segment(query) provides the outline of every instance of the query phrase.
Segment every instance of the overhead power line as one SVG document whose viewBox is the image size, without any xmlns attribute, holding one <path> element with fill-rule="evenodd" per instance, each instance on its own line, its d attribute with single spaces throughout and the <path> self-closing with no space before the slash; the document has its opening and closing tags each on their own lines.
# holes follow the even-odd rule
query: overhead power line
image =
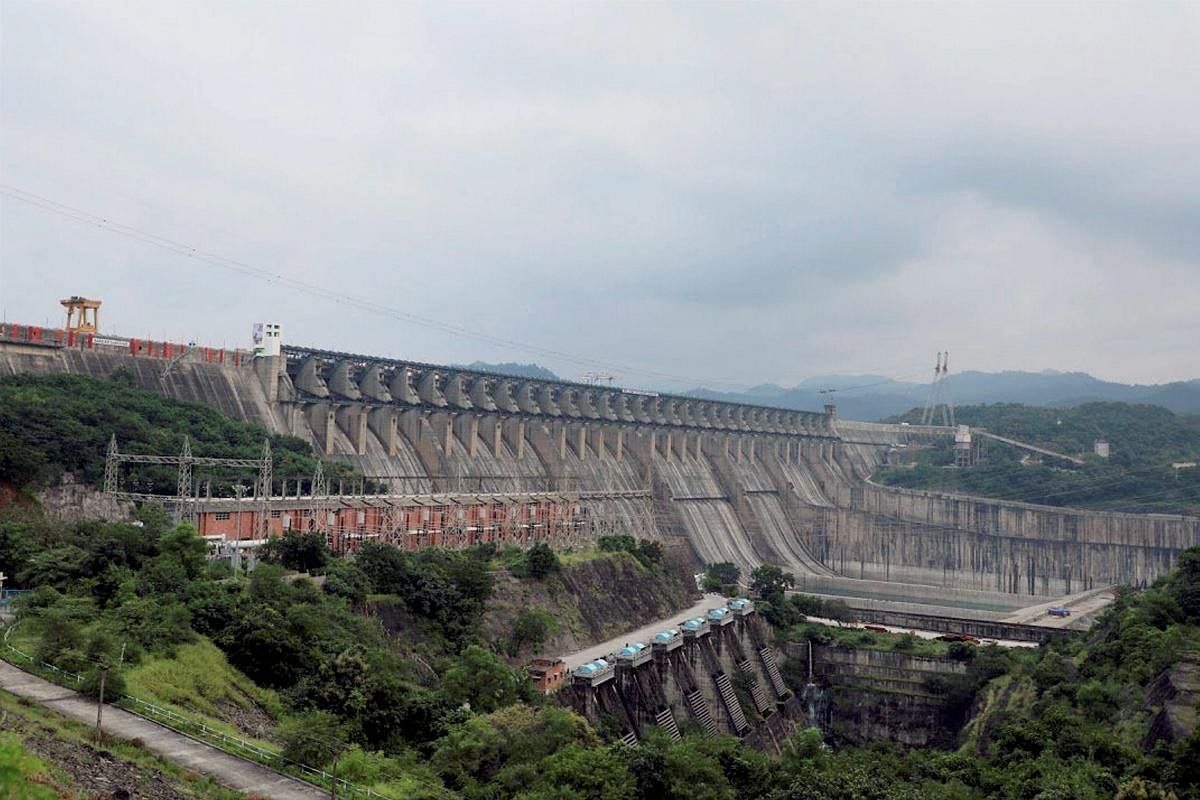
<svg viewBox="0 0 1200 800">
<path fill-rule="evenodd" d="M 7 184 L 0 184 L 0 194 L 79 223 L 97 227 L 185 257 L 349 307 L 424 327 L 444 333 L 478 341 L 530 355 L 559 359 L 580 366 L 698 386 L 715 384 L 741 388 L 742 383 L 724 379 L 711 378 L 702 379 L 596 359 L 497 336 L 440 320 L 416 314 L 365 298 L 334 290 L 218 254 L 110 219 Z"/>
</svg>

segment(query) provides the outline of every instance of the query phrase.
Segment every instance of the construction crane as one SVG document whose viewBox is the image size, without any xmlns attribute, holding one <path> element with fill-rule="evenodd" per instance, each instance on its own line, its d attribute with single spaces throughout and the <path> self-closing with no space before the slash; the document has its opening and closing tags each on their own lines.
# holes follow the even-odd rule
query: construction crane
<svg viewBox="0 0 1200 800">
<path fill-rule="evenodd" d="M 602 383 L 606 383 L 610 385 L 617 380 L 617 376 L 593 371 L 583 373 L 581 377 L 581 382 L 587 384 L 594 385 L 598 385 Z"/>
</svg>

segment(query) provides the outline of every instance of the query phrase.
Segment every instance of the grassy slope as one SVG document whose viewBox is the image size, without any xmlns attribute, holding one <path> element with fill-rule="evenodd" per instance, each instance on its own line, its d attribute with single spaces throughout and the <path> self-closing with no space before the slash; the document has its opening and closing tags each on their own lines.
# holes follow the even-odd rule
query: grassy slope
<svg viewBox="0 0 1200 800">
<path fill-rule="evenodd" d="M 172 657 L 147 657 L 141 662 L 125 671 L 126 693 L 229 735 L 246 739 L 267 750 L 278 751 L 279 747 L 270 740 L 274 724 L 284 713 L 283 704 L 274 691 L 260 687 L 228 663 L 224 654 L 207 638 L 199 637 L 197 641 L 177 647 Z M 37 654 L 40 635 L 36 621 L 28 620 L 13 627 L 8 643 L 27 654 Z"/>
<path fill-rule="evenodd" d="M 269 741 L 270 729 L 283 713 L 283 706 L 275 692 L 260 687 L 229 664 L 222 652 L 208 639 L 202 638 L 195 643 L 179 646 L 173 658 L 149 658 L 126 673 L 127 692 L 131 695 L 163 707 L 234 736 L 251 737 L 264 749 L 279 750 Z M 233 723 L 250 721 L 240 728 Z"/>
<path fill-rule="evenodd" d="M 32 754 L 23 746 L 21 738 L 13 733 L 0 733 L 0 798 L 7 800 L 25 799 L 32 800 L 51 800 L 64 796 L 73 789 L 73 783 L 68 777 L 50 769 L 43 761 Z"/>
<path fill-rule="evenodd" d="M 49 759 L 33 756 L 37 740 L 50 738 L 80 749 L 85 759 L 96 751 L 91 741 L 92 728 L 0 690 L 0 712 L 6 732 L 0 735 L 0 800 L 15 798 L 38 800 L 45 798 L 86 798 L 91 796 L 69 772 Z M 136 742 L 109 738 L 99 750 L 142 775 L 157 773 L 182 795 L 215 800 L 236 800 L 244 795 L 161 759 Z"/>
</svg>

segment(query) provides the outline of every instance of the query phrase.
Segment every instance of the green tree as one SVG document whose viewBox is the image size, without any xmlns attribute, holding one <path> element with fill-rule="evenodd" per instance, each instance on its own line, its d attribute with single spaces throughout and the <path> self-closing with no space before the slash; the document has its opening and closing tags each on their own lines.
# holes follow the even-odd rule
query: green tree
<svg viewBox="0 0 1200 800">
<path fill-rule="evenodd" d="M 659 542 L 647 539 L 641 539 L 632 552 L 636 559 L 645 566 L 649 568 L 653 568 L 661 563 L 664 555 L 662 547 Z"/>
<path fill-rule="evenodd" d="M 565 747 L 541 761 L 542 774 L 532 788 L 517 795 L 518 800 L 633 800 L 635 789 L 632 775 L 621 759 L 609 748 L 586 748 L 573 744 Z"/>
<path fill-rule="evenodd" d="M 283 745 L 282 755 L 289 760 L 314 767 L 330 766 L 347 748 L 346 733 L 340 720 L 333 714 L 323 711 L 312 711 L 285 720 L 279 725 L 278 736 Z"/>
<path fill-rule="evenodd" d="M 840 624 L 853 621 L 855 617 L 853 610 L 846 601 L 838 599 L 825 601 L 822 605 L 822 616 L 832 620 Z"/>
<path fill-rule="evenodd" d="M 324 534 L 317 532 L 304 532 L 293 530 L 282 535 L 270 538 L 259 551 L 260 558 L 267 562 L 277 564 L 296 571 L 309 572 L 322 568 L 329 562 L 331 555 Z"/>
<path fill-rule="evenodd" d="M 533 546 L 528 552 L 528 570 L 530 577 L 539 580 L 543 579 L 553 572 L 559 571 L 561 567 L 558 557 L 550 547 L 542 542 Z"/>
<path fill-rule="evenodd" d="M 466 648 L 443 675 L 442 686 L 447 698 L 456 705 L 468 703 L 473 710 L 484 713 L 493 711 L 516 702 L 519 698 L 520 677 L 491 653 L 476 644 Z"/>
<path fill-rule="evenodd" d="M 356 554 L 355 564 L 370 579 L 374 593 L 393 593 L 404 596 L 406 587 L 411 584 L 415 576 L 410 556 L 393 546 L 375 542 L 368 542 L 362 546 Z"/>
<path fill-rule="evenodd" d="M 292 629 L 278 609 L 266 605 L 241 605 L 235 615 L 233 624 L 219 634 L 217 642 L 227 654 L 230 662 L 257 683 L 272 688 L 283 688 L 293 686 L 300 676 L 315 666 L 314 653 Z"/>
<path fill-rule="evenodd" d="M 36 656 L 40 661 L 73 671 L 83 666 L 86 661 L 82 651 L 84 640 L 82 626 L 63 609 L 58 607 L 53 607 L 43 611 L 39 622 L 41 633 L 36 652 Z"/>
<path fill-rule="evenodd" d="M 1194 546 L 1182 551 L 1177 565 L 1178 603 L 1183 612 L 1187 614 L 1193 621 L 1200 622 L 1200 546 Z"/>
<path fill-rule="evenodd" d="M 631 536 L 623 535 L 615 535 L 601 536 L 597 541 L 598 548 L 603 552 L 619 552 L 621 551 L 632 552 L 636 546 L 636 540 Z"/>
<path fill-rule="evenodd" d="M 43 586 L 62 586 L 84 574 L 84 568 L 88 555 L 83 549 L 73 544 L 69 544 L 65 546 L 35 551 L 25 565 L 17 567 L 16 580 L 22 585 L 32 588 Z"/>
<path fill-rule="evenodd" d="M 324 586 L 324 591 L 333 595 L 344 598 L 354 605 L 361 605 L 364 601 L 371 588 L 371 582 L 367 575 L 353 563 L 345 560 L 336 560 L 327 568 Z"/>
<path fill-rule="evenodd" d="M 732 587 L 735 591 L 741 576 L 741 571 L 739 567 L 731 562 L 710 563 L 705 571 L 704 588 L 709 591 L 727 591 Z"/>
<path fill-rule="evenodd" d="M 527 608 L 520 611 L 513 619 L 512 630 L 513 656 L 518 655 L 526 645 L 535 651 L 541 648 L 545 641 L 547 634 L 553 630 L 557 631 L 557 623 L 553 616 L 543 609 L 537 608 Z"/>
<path fill-rule="evenodd" d="M 795 579 L 793 574 L 773 565 L 761 565 L 751 573 L 751 588 L 762 598 L 772 603 L 782 604 L 785 596 L 785 591 L 795 586 Z"/>
<path fill-rule="evenodd" d="M 173 530 L 167 531 L 160 536 L 158 544 L 159 554 L 157 558 L 170 560 L 178 564 L 183 570 L 188 580 L 194 579 L 202 573 L 206 565 L 208 552 L 208 543 L 198 535 L 194 528 L 183 524 Z"/>
</svg>

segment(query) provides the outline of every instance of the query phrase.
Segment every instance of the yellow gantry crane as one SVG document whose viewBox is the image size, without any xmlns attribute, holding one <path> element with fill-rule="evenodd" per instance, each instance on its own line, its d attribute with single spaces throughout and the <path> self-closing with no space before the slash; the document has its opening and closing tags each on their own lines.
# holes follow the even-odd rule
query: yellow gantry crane
<svg viewBox="0 0 1200 800">
<path fill-rule="evenodd" d="M 59 301 L 67 310 L 65 330 L 73 333 L 94 334 L 98 332 L 98 311 L 103 301 L 77 296 L 73 296 Z"/>
</svg>

